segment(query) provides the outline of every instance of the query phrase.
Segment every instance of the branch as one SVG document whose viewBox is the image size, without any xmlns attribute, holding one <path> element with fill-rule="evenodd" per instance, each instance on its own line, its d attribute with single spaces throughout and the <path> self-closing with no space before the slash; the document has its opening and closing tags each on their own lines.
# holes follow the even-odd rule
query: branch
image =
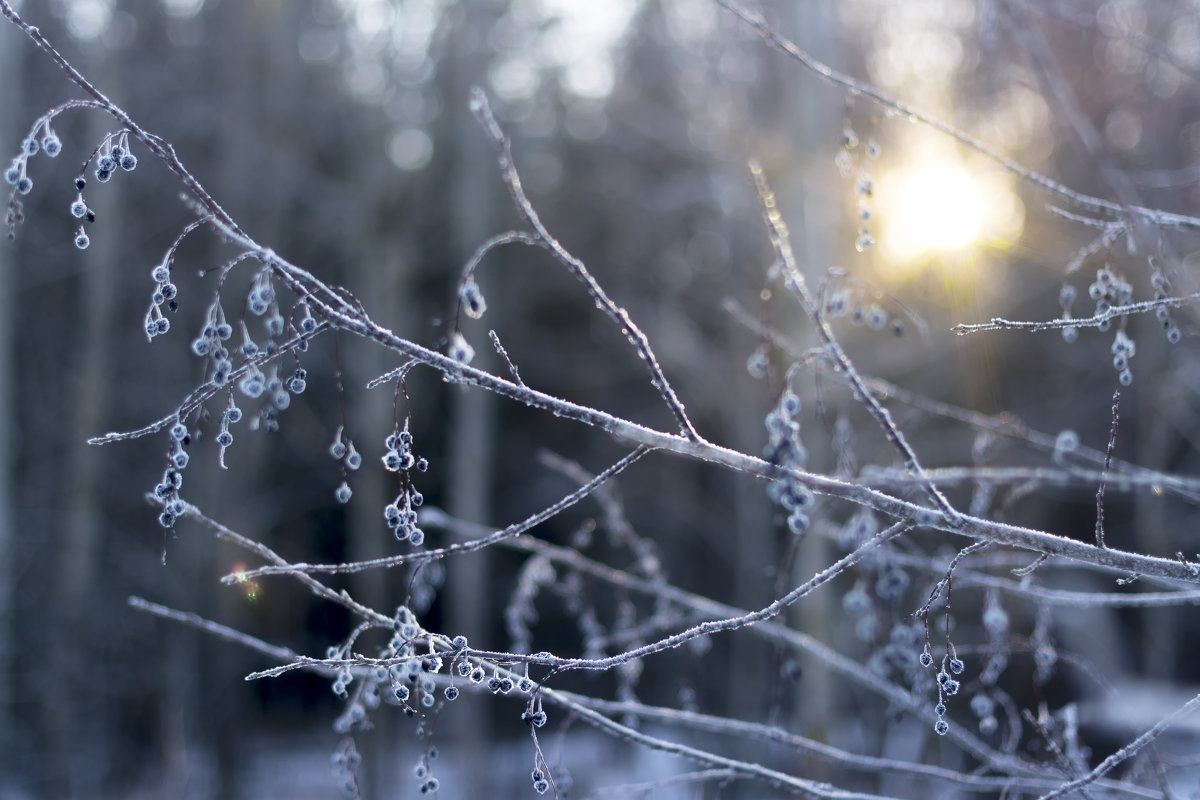
<svg viewBox="0 0 1200 800">
<path fill-rule="evenodd" d="M 586 498 L 604 483 L 622 472 L 649 452 L 649 448 L 639 447 L 578 489 L 522 521 L 465 543 L 455 544 L 442 548 L 355 562 L 343 562 L 335 564 L 313 564 L 299 563 L 253 569 L 225 576 L 221 582 L 228 584 L 268 575 L 294 575 L 302 573 L 347 574 L 371 569 L 396 567 L 408 563 L 418 563 L 440 559 L 455 554 L 481 551 L 490 546 L 521 535 Z"/>
<path fill-rule="evenodd" d="M 1200 301 L 1200 293 L 1195 293 L 1180 297 L 1170 297 L 1111 307 L 1107 311 L 1084 318 L 1064 318 L 1041 321 L 1012 321 L 994 316 L 989 322 L 971 324 L 961 323 L 956 325 L 951 329 L 955 334 L 962 335 L 984 331 L 997 330 L 1022 330 L 1034 332 L 1072 327 L 1098 327 L 1116 318 L 1134 314 L 1150 312 L 1160 307 L 1177 308 Z"/>
<path fill-rule="evenodd" d="M 1183 717 L 1200 707 L 1200 695 L 1196 695 L 1135 739 L 1106 758 L 1088 774 L 1063 784 L 1056 790 L 1041 796 L 1037 800 L 1052 800 L 1077 790 L 1094 782 L 1122 762 L 1135 755 L 1151 743 L 1169 727 Z"/>
<path fill-rule="evenodd" d="M 634 322 L 626 310 L 612 301 L 587 269 L 584 263 L 569 252 L 549 233 L 526 195 L 513 162 L 510 143 L 500 127 L 482 90 L 475 88 L 471 91 L 470 108 L 497 150 L 499 166 L 506 185 L 519 212 L 534 230 L 539 241 L 553 256 L 584 284 L 600 310 L 616 323 L 650 370 L 653 386 L 660 394 L 688 439 L 695 441 L 702 441 L 688 417 L 684 407 L 662 370 L 646 336 Z"/>
<path fill-rule="evenodd" d="M 192 613 L 180 611 L 131 595 L 127 600 L 128 605 L 138 610 L 196 628 L 219 638 L 261 653 L 277 661 L 297 661 L 304 658 L 288 648 L 270 644 L 258 638 L 218 623 L 210 621 Z M 332 670 L 320 670 L 332 674 Z"/>
<path fill-rule="evenodd" d="M 768 43 L 825 81 L 849 90 L 854 94 L 867 97 L 880 105 L 950 137 L 1023 179 L 1074 204 L 1119 216 L 1127 211 L 1161 227 L 1200 230 L 1200 218 L 1138 206 L 1126 208 L 1118 203 L 1076 191 L 999 153 L 980 140 L 918 109 L 892 97 L 872 85 L 857 80 L 821 62 L 773 29 L 764 19 L 733 0 L 713 0 L 719 5 L 750 26 Z"/>
<path fill-rule="evenodd" d="M 883 431 L 888 440 L 901 455 L 907 468 L 917 477 L 949 526 L 955 528 L 961 517 L 937 487 L 926 475 L 915 452 L 894 422 L 889 412 L 867 388 L 848 356 L 838 342 L 816 299 L 811 293 L 795 259 L 788 230 L 776 205 L 775 196 L 768 184 L 764 172 L 756 162 L 751 162 L 750 169 L 763 209 L 766 222 L 770 231 L 773 246 L 783 266 L 786 286 L 799 296 L 804 310 L 816 327 L 817 332 L 836 368 L 851 385 L 855 399 L 863 405 Z"/>
</svg>

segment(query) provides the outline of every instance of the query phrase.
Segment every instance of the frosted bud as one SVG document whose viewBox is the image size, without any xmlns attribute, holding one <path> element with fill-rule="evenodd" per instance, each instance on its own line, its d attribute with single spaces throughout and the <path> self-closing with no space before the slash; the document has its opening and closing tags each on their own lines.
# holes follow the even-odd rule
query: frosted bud
<svg viewBox="0 0 1200 800">
<path fill-rule="evenodd" d="M 853 175 L 854 161 L 850 154 L 844 150 L 840 150 L 834 160 L 839 172 L 843 177 L 848 178 Z"/>
<path fill-rule="evenodd" d="M 463 285 L 460 290 L 460 297 L 464 311 L 471 319 L 480 319 L 486 311 L 486 302 L 483 295 L 474 279 L 470 278 Z"/>
<path fill-rule="evenodd" d="M 459 332 L 455 332 L 451 338 L 450 345 L 447 353 L 450 358 L 464 364 L 469 364 L 475 354 L 474 349 Z"/>
<path fill-rule="evenodd" d="M 1075 301 L 1077 294 L 1077 290 L 1073 285 L 1064 283 L 1060 290 L 1060 305 L 1064 308 L 1068 307 Z"/>
<path fill-rule="evenodd" d="M 1065 453 L 1074 451 L 1079 445 L 1078 435 L 1072 430 L 1067 429 L 1060 432 L 1056 438 L 1055 443 L 1055 449 L 1056 453 Z"/>
</svg>

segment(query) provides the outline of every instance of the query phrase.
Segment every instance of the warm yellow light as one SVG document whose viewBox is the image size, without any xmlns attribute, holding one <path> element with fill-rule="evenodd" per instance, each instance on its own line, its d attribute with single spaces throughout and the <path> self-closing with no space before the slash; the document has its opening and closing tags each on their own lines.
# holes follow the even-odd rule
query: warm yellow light
<svg viewBox="0 0 1200 800">
<path fill-rule="evenodd" d="M 880 181 L 879 215 L 883 226 L 879 243 L 889 260 L 908 261 L 919 257 L 958 250 L 978 240 L 984 231 L 986 210 L 983 187 L 967 170 L 953 163 L 932 162 L 902 168 L 894 174 Z"/>
</svg>

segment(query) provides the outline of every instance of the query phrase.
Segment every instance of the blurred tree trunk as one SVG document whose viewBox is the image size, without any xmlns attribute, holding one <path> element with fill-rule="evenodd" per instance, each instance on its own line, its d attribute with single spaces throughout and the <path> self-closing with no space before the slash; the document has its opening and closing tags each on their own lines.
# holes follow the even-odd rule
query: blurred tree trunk
<svg viewBox="0 0 1200 800">
<path fill-rule="evenodd" d="M 1185 427 L 1181 422 L 1194 414 L 1188 407 L 1190 398 L 1184 398 L 1164 375 L 1171 375 L 1172 359 L 1164 336 L 1154 331 L 1138 340 L 1138 357 L 1144 365 L 1153 365 L 1154 373 L 1145 377 L 1154 389 L 1136 394 L 1123 393 L 1120 424 L 1129 430 L 1131 420 L 1140 422 L 1136 443 L 1135 463 L 1144 468 L 1169 472 L 1180 467 L 1170 459 L 1173 441 Z M 1169 606 L 1140 610 L 1142 635 L 1140 645 L 1142 649 L 1140 665 L 1148 678 L 1169 682 L 1181 667 L 1181 609 Z M 1168 554 L 1190 545 L 1180 537 L 1172 537 L 1166 514 L 1166 507 L 1158 493 L 1142 493 L 1133 496 L 1132 540 L 1120 541 L 1119 547 L 1145 553 Z M 1127 535 L 1125 531 L 1113 530 L 1107 537 Z M 1119 436 L 1128 434 L 1119 429 Z"/>
<path fill-rule="evenodd" d="M 371 456 L 382 451 L 384 439 L 392 432 L 394 394 L 387 385 L 367 391 L 366 382 L 397 366 L 394 354 L 379 347 L 364 351 L 358 348 L 351 359 L 342 348 L 340 360 L 346 396 L 348 431 L 371 468 L 378 464 Z M 412 310 L 400 308 L 409 294 L 410 272 L 407 243 L 399 230 L 381 237 L 369 231 L 356 231 L 357 241 L 371 243 L 363 249 L 359 268 L 350 284 L 372 300 L 367 310 L 380 324 L 388 325 L 390 320 L 411 318 Z M 394 539 L 384 523 L 381 509 L 392 500 L 397 490 L 394 474 L 375 475 L 364 470 L 350 480 L 354 495 L 347 509 L 348 558 L 352 561 L 380 558 L 398 551 Z M 399 732 L 405 719 L 388 705 L 373 713 L 371 731 L 356 738 L 356 746 L 363 759 L 358 776 L 363 797 L 372 800 L 390 796 L 388 782 L 394 774 Z M 357 601 L 386 613 L 399 602 L 387 589 L 405 585 L 406 569 L 370 570 L 354 575 L 351 592 Z M 371 188 L 368 176 L 354 183 L 365 196 L 363 213 L 355 216 L 367 220 L 369 206 L 377 206 L 384 187 Z M 349 337 L 344 337 L 338 346 L 356 345 Z"/>
<path fill-rule="evenodd" d="M 68 358 L 72 361 L 66 373 L 75 380 L 65 388 L 71 398 L 64 451 L 69 454 L 64 475 L 66 505 L 63 537 L 56 565 L 56 636 L 80 638 L 90 652 L 106 652 L 102 640 L 114 631 L 95 626 L 95 607 L 104 594 L 98 591 L 97 579 L 104 560 L 107 521 L 103 493 L 106 453 L 87 444 L 87 439 L 103 429 L 110 416 L 113 383 L 118 289 L 123 289 L 121 232 L 124 222 L 123 194 L 119 180 L 105 190 L 103 231 L 93 233 L 90 247 L 78 255 L 81 270 L 78 293 L 82 322 Z M 107 671 L 78 657 L 78 649 L 60 644 L 51 653 L 53 681 L 40 687 L 48 693 L 43 703 L 53 735 L 52 773 L 61 790 L 59 798 L 93 797 L 111 756 L 106 693 L 97 689 L 96 670 Z M 114 67 L 106 49 L 89 50 L 83 68 L 102 85 L 114 85 Z M 88 116 L 84 134 L 89 142 L 100 142 L 111 129 L 108 120 L 98 115 Z"/>
<path fill-rule="evenodd" d="M 819 83 L 803 83 L 784 93 L 780 99 L 783 129 L 795 133 L 788 145 L 799 160 L 794 174 L 805 176 L 821 175 L 821 169 L 832 157 L 832 141 L 843 96 Z M 811 177 L 786 181 L 793 191 L 782 194 L 779 203 L 791 228 L 800 266 L 813 286 L 833 262 L 829 231 L 839 230 L 833 219 L 839 206 L 830 200 L 830 187 Z M 783 29 L 795 32 L 799 45 L 816 58 L 828 63 L 837 63 L 838 27 L 835 7 L 829 4 L 799 3 L 789 7 Z M 836 684 L 827 668 L 806 670 L 799 685 L 805 701 L 795 705 L 800 729 L 821 740 L 828 739 L 831 712 L 837 705 Z M 825 642 L 834 641 L 833 629 L 841 610 L 833 591 L 818 591 L 805 598 L 789 616 L 794 627 Z M 808 534 L 802 542 L 794 573 L 802 581 L 828 565 L 834 557 L 830 543 L 823 537 Z M 795 66 L 772 58 L 777 68 L 790 75 Z M 813 337 L 811 324 L 805 321 L 802 328 L 808 337 Z M 832 470 L 834 465 L 826 463 L 813 468 Z M 783 80 L 782 86 L 792 86 L 791 80 Z M 799 346 L 806 346 L 811 342 L 795 342 Z"/>
<path fill-rule="evenodd" d="M 398 366 L 395 354 L 381 348 L 362 349 L 352 336 L 341 336 L 338 345 L 338 368 L 342 371 L 348 436 L 352 436 L 368 467 L 347 478 L 355 494 L 346 509 L 347 556 L 350 561 L 375 559 L 398 552 L 394 537 L 384 524 L 382 510 L 398 492 L 396 475 L 378 470 L 376 456 L 383 451 L 385 438 L 394 430 L 394 384 L 367 390 L 367 382 Z M 392 189 L 393 174 L 382 149 L 354 163 L 362 171 L 345 177 L 344 217 L 353 227 L 343 232 L 347 245 L 354 248 L 345 282 L 358 296 L 366 298 L 367 312 L 382 325 L 390 327 L 398 320 L 417 319 L 418 313 L 411 300 L 417 294 L 412 279 L 412 232 L 396 225 L 395 219 L 385 220 L 380 231 L 377 217 Z M 389 782 L 393 778 L 403 716 L 385 705 L 372 715 L 372 730 L 356 738 L 356 746 L 363 759 L 358 776 L 363 797 L 369 800 L 391 796 Z M 405 588 L 408 569 L 356 572 L 351 582 L 351 594 L 358 601 L 387 614 L 400 602 L 396 590 Z M 406 407 L 402 398 L 397 411 L 401 428 Z M 417 427 L 415 449 L 422 448 Z"/>
<path fill-rule="evenodd" d="M 281 50 L 271 41 L 277 27 L 283 27 L 280 39 L 292 34 L 278 4 L 252 3 L 219 3 L 200 20 L 181 23 L 202 26 L 205 35 L 217 41 L 199 54 L 211 61 L 222 111 L 205 122 L 212 132 L 210 148 L 201 158 L 213 171 L 212 188 L 218 200 L 237 218 L 252 221 L 252 234 L 262 242 L 287 242 L 281 224 L 291 186 L 278 186 L 266 195 L 263 178 L 275 172 L 265 166 L 262 140 L 268 115 L 275 106 L 266 96 L 297 98 L 305 95 L 294 63 L 295 44 Z M 187 712 L 189 739 L 182 746 L 212 748 L 211 756 L 216 769 L 215 794 L 222 798 L 243 797 L 247 762 L 247 710 L 228 703 L 214 709 L 207 701 L 238 670 L 242 655 L 205 636 L 197 645 L 205 666 L 194 686 L 179 678 L 171 679 Z M 221 522 L 252 538 L 269 543 L 280 508 L 246 501 L 255 491 L 269 488 L 274 474 L 269 451 L 276 445 L 261 432 L 235 431 L 235 444 L 229 455 L 230 474 L 190 475 L 184 491 L 201 493 L 195 502 L 219 513 Z M 233 621 L 248 618 L 243 594 L 217 582 L 229 567 L 229 553 L 208 545 L 194 551 L 199 563 L 192 570 L 205 584 L 187 587 L 188 594 L 199 599 L 201 613 L 212 619 Z M 204 237 L 205 261 L 214 265 L 227 256 L 227 248 L 211 237 Z M 231 475 L 238 475 L 250 491 L 233 493 L 223 484 Z M 222 498 L 236 497 L 241 502 L 216 504 Z M 248 417 L 254 415 L 254 406 L 244 406 Z M 227 307 L 234 318 L 242 312 Z"/>
<path fill-rule="evenodd" d="M 17 716 L 15 712 L 14 677 L 17 673 L 16 654 L 18 650 L 15 621 L 17 572 L 13 517 L 14 484 L 13 465 L 15 446 L 13 433 L 14 411 L 13 395 L 16 376 L 14 369 L 14 286 L 11 242 L 0 246 L 0 677 L 0 737 L 0 773 L 15 778 L 17 774 L 15 759 L 19 747 L 27 746 L 17 741 Z M 0 82 L 0 108 L 11 109 L 22 108 L 21 90 L 24 85 L 18 53 L 19 38 L 9 25 L 0 36 L 0 72 L 6 79 Z M 0 124 L 0 142 L 18 142 L 21 136 L 15 114 L 6 114 Z M 0 781 L 0 792 L 6 788 L 4 782 Z"/>
<path fill-rule="evenodd" d="M 480 2 L 461 2 L 445 14 L 453 23 L 453 38 L 439 67 L 445 106 L 444 123 L 448 126 L 436 140 L 449 150 L 444 159 L 449 166 L 447 207 L 450 214 L 449 264 L 456 271 L 467 263 L 475 249 L 493 233 L 497 216 L 493 201 L 497 177 L 495 152 L 467 107 L 470 87 L 485 84 L 493 50 L 488 36 L 507 5 L 506 0 L 487 0 Z M 448 435 L 446 492 L 448 511 L 457 518 L 484 524 L 501 523 L 490 518 L 490 499 L 493 482 L 493 453 L 495 442 L 496 398 L 486 392 L 447 385 L 450 408 Z M 504 643 L 491 640 L 496 631 L 489 624 L 494 588 L 489 579 L 491 554 L 486 551 L 461 560 L 450 573 L 445 593 L 448 615 L 447 631 L 468 636 L 477 647 L 505 647 Z M 458 746 L 463 754 L 487 752 L 491 727 L 482 704 L 472 703 L 457 709 Z M 469 779 L 460 790 L 463 796 L 486 796 L 492 789 L 485 770 L 471 770 Z M 476 367 L 495 372 L 498 360 L 489 345 L 476 341 Z M 503 301 L 493 295 L 490 304 L 491 325 Z"/>
</svg>

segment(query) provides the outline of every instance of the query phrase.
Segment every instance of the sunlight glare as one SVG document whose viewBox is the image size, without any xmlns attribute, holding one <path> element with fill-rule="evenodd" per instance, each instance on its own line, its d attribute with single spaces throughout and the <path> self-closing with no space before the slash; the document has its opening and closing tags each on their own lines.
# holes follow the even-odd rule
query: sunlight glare
<svg viewBox="0 0 1200 800">
<path fill-rule="evenodd" d="M 979 239 L 984 230 L 985 208 L 983 187 L 966 169 L 952 162 L 930 162 L 900 169 L 896 175 L 880 182 L 881 219 L 886 221 L 880 243 L 891 260 L 903 261 L 934 253 L 958 250 Z"/>
</svg>

